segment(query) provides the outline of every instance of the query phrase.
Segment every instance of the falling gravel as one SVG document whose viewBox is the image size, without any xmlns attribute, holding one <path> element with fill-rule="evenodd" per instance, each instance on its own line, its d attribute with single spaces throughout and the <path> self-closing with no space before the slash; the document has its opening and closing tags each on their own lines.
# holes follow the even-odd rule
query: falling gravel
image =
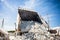
<svg viewBox="0 0 60 40">
<path fill-rule="evenodd" d="M 28 26 L 31 26 L 29 28 L 31 29 L 28 29 L 28 33 L 24 33 L 21 35 L 17 35 L 16 37 L 14 36 L 13 40 L 50 40 L 50 34 L 47 30 L 48 28 L 43 25 L 40 25 L 42 24 L 35 22 L 30 23 Z M 11 40 L 12 40 L 12 39 L 11 38 Z"/>
</svg>

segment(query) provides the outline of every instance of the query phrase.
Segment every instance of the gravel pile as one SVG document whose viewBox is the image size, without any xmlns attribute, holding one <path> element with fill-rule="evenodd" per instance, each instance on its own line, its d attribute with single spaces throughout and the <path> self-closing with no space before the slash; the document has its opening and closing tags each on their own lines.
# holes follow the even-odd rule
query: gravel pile
<svg viewBox="0 0 60 40">
<path fill-rule="evenodd" d="M 50 40 L 50 33 L 46 30 L 48 29 L 39 23 L 35 23 L 34 25 L 31 25 L 31 29 L 27 32 L 29 33 L 25 33 L 20 36 L 13 37 L 15 38 L 12 40 Z"/>
</svg>

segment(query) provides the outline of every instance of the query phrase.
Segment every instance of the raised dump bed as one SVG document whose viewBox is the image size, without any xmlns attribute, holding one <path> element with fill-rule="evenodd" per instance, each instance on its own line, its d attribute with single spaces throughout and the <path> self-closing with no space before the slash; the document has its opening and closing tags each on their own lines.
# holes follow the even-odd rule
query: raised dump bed
<svg viewBox="0 0 60 40">
<path fill-rule="evenodd" d="M 41 24 L 42 26 L 42 23 L 45 27 L 49 27 L 48 26 L 47 22 L 45 21 L 40 17 L 39 16 L 37 12 L 27 10 L 19 9 L 18 10 L 18 22 L 17 23 L 18 31 L 28 31 L 30 28 L 31 21 L 32 22 L 37 22 Z M 47 23 L 47 26 L 44 25 L 46 25 Z M 28 25 L 29 27 L 27 27 Z M 28 28 L 28 29 L 27 30 L 27 28 Z"/>
</svg>

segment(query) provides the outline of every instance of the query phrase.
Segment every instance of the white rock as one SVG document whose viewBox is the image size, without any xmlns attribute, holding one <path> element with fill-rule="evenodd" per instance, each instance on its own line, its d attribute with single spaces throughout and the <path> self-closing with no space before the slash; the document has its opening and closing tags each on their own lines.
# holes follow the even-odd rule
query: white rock
<svg viewBox="0 0 60 40">
<path fill-rule="evenodd" d="M 35 40 L 33 39 L 40 40 L 51 40 L 47 37 L 50 37 L 50 33 L 48 33 L 47 29 L 45 28 L 47 27 L 45 27 L 39 23 L 35 22 L 33 25 L 31 22 L 30 27 L 32 28 L 30 28 L 28 33 L 25 33 L 21 36 L 16 36 L 14 40 Z"/>
</svg>

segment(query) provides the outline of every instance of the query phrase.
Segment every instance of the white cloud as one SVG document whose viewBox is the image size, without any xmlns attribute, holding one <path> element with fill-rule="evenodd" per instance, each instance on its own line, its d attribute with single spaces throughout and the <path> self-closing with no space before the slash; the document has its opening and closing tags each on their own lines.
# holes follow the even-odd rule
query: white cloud
<svg viewBox="0 0 60 40">
<path fill-rule="evenodd" d="M 11 4 L 10 6 L 8 2 L 4 2 L 4 3 L 9 9 L 13 11 L 14 9 L 15 8 L 11 6 Z"/>
<path fill-rule="evenodd" d="M 8 0 L 2 0 L 0 1 L 5 4 L 2 4 L 7 7 L 7 9 L 8 7 L 10 11 L 14 11 L 15 9 L 16 8 L 12 6 L 14 5 L 10 5 L 7 1 Z"/>
<path fill-rule="evenodd" d="M 2 3 L 4 0 L 1 0 Z"/>
<path fill-rule="evenodd" d="M 28 0 L 30 1 L 26 1 L 24 7 L 32 9 L 30 8 L 33 8 L 35 5 L 35 1 L 37 0 Z"/>
<path fill-rule="evenodd" d="M 20 5 L 21 8 L 29 10 L 33 10 L 34 9 L 36 5 L 35 6 L 36 0 L 29 0 L 25 2 L 24 5 Z"/>
<path fill-rule="evenodd" d="M 50 22 L 52 19 L 52 17 L 56 16 L 52 14 L 49 14 L 42 17 L 47 21 L 49 20 Z"/>
<path fill-rule="evenodd" d="M 23 9 L 33 10 L 35 8 L 36 4 L 36 0 L 28 0 L 23 4 L 25 5 L 21 5 L 19 6 Z M 14 6 L 9 4 L 7 1 L 8 0 L 0 0 L 4 3 L 4 7 L 5 5 L 8 9 L 9 7 L 9 10 L 14 11 L 18 8 L 18 6 Z"/>
<path fill-rule="evenodd" d="M 60 29 L 60 26 L 56 26 L 58 27 L 51 27 L 51 29 Z"/>
</svg>

